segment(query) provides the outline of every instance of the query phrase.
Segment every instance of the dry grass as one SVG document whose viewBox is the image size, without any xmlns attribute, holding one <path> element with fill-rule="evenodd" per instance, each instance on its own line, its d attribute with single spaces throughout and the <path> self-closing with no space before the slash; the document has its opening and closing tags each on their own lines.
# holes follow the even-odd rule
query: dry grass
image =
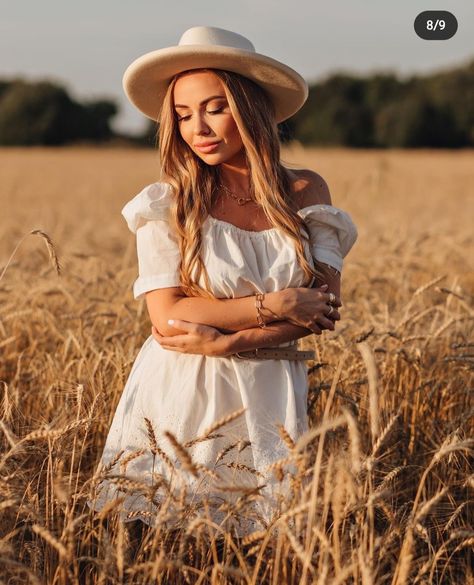
<svg viewBox="0 0 474 585">
<path fill-rule="evenodd" d="M 149 332 L 146 307 L 132 299 L 131 284 L 136 275 L 135 242 L 119 213 L 124 202 L 158 175 L 155 154 L 144 150 L 56 149 L 3 150 L 0 239 L 0 442 L 0 558 L 2 583 L 107 584 L 127 583 L 418 584 L 472 584 L 473 508 L 473 282 L 474 156 L 472 152 L 402 151 L 286 150 L 283 158 L 320 172 L 330 186 L 334 204 L 350 212 L 359 229 L 359 240 L 346 261 L 343 278 L 341 320 L 335 331 L 303 340 L 303 347 L 316 348 L 316 362 L 310 362 L 309 433 L 295 440 L 281 427 L 277 431 L 288 447 L 288 457 L 272 466 L 276 478 L 291 480 L 292 492 L 275 524 L 240 541 L 202 516 L 189 515 L 184 492 L 175 495 L 164 479 L 152 488 L 102 469 L 124 491 L 140 488 L 152 503 L 160 486 L 168 493 L 157 528 L 141 532 L 118 519 L 119 499 L 94 515 L 84 503 L 98 479 L 96 464 L 116 406 L 136 354 Z M 184 446 L 169 435 L 183 469 L 218 480 L 217 474 L 193 462 L 190 447 L 207 437 L 197 437 Z M 258 489 L 221 485 L 223 492 L 239 488 L 229 515 L 245 512 L 259 496 Z M 152 421 L 148 421 L 149 450 L 169 467 L 174 464 L 158 446 Z M 171 501 L 184 517 L 180 532 L 165 529 Z M 231 416 L 206 430 L 224 433 Z M 233 449 L 242 450 L 250 445 L 238 443 L 221 451 L 220 459 Z M 121 459 L 122 468 L 141 454 L 140 450 Z"/>
</svg>

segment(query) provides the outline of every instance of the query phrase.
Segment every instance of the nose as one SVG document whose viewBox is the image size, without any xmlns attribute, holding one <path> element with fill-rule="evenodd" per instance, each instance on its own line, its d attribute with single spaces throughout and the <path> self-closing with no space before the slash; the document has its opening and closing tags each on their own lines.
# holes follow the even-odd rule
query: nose
<svg viewBox="0 0 474 585">
<path fill-rule="evenodd" d="M 210 129 L 209 127 L 205 122 L 202 115 L 198 113 L 195 117 L 195 126 L 194 131 L 196 135 L 205 135 L 209 134 Z"/>
</svg>

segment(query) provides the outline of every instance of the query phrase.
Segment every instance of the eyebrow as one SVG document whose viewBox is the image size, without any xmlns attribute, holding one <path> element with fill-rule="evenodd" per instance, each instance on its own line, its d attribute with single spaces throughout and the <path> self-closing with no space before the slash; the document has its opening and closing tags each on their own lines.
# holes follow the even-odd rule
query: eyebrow
<svg viewBox="0 0 474 585">
<path fill-rule="evenodd" d="M 214 99 L 218 99 L 218 98 L 222 99 L 226 99 L 226 96 L 220 95 L 214 95 L 202 101 L 201 101 L 199 105 L 203 105 L 210 101 Z M 175 104 L 174 108 L 188 108 L 189 106 L 179 104 Z"/>
</svg>

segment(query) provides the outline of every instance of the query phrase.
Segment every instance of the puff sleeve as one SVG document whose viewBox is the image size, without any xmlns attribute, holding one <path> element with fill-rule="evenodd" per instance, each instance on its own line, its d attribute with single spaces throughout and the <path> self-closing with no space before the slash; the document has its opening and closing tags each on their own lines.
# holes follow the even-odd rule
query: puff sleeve
<svg viewBox="0 0 474 585">
<path fill-rule="evenodd" d="M 340 272 L 342 271 L 343 259 L 348 253 L 356 241 L 358 234 L 357 229 L 349 214 L 341 209 L 330 205 L 322 204 L 316 204 L 303 208 L 298 211 L 299 215 L 304 219 L 308 228 L 310 236 L 310 247 L 313 258 L 316 260 L 330 265 Z"/>
<path fill-rule="evenodd" d="M 133 284 L 133 295 L 135 299 L 143 298 L 145 292 L 160 288 L 179 286 L 179 267 L 180 255 L 176 235 L 170 231 L 169 225 L 170 185 L 161 181 L 147 186 L 124 206 L 121 212 L 126 221 L 129 228 L 136 236 L 136 242 L 138 262 L 138 276 Z"/>
</svg>

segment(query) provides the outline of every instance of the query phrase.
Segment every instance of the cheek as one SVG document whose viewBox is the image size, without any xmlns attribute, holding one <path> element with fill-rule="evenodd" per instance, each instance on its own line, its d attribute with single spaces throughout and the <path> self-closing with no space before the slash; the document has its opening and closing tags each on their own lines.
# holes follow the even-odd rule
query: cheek
<svg viewBox="0 0 474 585">
<path fill-rule="evenodd" d="M 189 131 L 186 131 L 186 127 L 184 126 L 180 126 L 179 131 L 182 138 L 187 144 L 190 144 L 192 139 L 192 137 Z"/>
<path fill-rule="evenodd" d="M 229 137 L 233 143 L 240 145 L 242 144 L 242 140 L 241 139 L 240 134 L 234 120 L 232 119 L 227 122 L 226 127 L 226 133 Z"/>
</svg>

